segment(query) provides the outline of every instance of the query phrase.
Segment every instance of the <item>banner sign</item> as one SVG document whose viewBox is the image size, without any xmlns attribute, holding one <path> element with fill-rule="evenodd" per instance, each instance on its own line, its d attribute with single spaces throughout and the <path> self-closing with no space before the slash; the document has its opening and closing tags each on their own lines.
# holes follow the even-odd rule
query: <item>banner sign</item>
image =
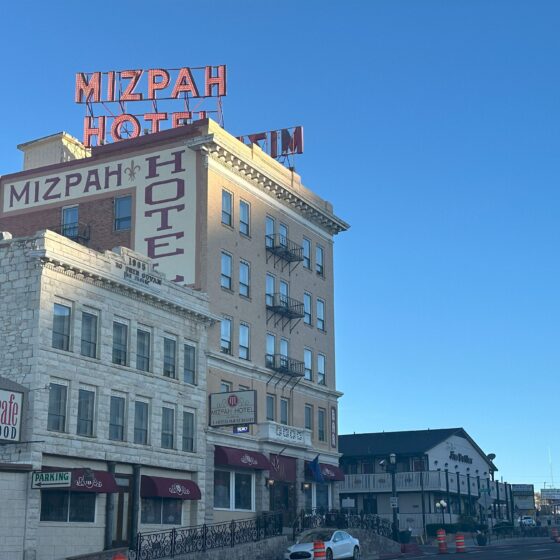
<svg viewBox="0 0 560 560">
<path fill-rule="evenodd" d="M 556 489 L 548 488 L 546 489 L 541 489 L 541 500 L 544 501 L 546 500 L 551 501 L 560 501 L 560 489 Z"/>
<path fill-rule="evenodd" d="M 21 427 L 23 393 L 15 391 L 0 389 L 0 441 L 20 442 L 21 437 L 20 433 Z"/>
<path fill-rule="evenodd" d="M 211 427 L 245 425 L 257 423 L 256 410 L 256 390 L 241 391 L 222 393 L 212 393 L 209 397 L 209 424 Z"/>
</svg>

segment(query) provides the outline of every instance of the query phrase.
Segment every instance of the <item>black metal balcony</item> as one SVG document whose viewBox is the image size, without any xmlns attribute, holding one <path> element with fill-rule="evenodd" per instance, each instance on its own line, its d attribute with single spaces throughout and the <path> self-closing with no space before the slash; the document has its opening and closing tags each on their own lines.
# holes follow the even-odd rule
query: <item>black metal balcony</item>
<svg viewBox="0 0 560 560">
<path fill-rule="evenodd" d="M 266 294 L 266 305 L 267 309 L 274 313 L 286 318 L 290 320 L 295 319 L 300 319 L 304 317 L 304 303 L 280 293 Z"/>
<path fill-rule="evenodd" d="M 280 354 L 266 354 L 266 366 L 277 373 L 292 377 L 304 377 L 304 362 L 296 360 L 287 356 Z"/>
<path fill-rule="evenodd" d="M 83 245 L 87 245 L 90 239 L 90 226 L 82 223 L 76 222 L 53 227 L 49 228 L 53 231 Z"/>
<path fill-rule="evenodd" d="M 275 256 L 275 265 L 280 260 L 284 261 L 284 263 L 290 266 L 290 273 L 292 263 L 298 264 L 303 261 L 303 247 L 284 236 L 279 234 L 265 235 L 265 244 L 267 252 L 267 262 L 270 254 Z"/>
</svg>

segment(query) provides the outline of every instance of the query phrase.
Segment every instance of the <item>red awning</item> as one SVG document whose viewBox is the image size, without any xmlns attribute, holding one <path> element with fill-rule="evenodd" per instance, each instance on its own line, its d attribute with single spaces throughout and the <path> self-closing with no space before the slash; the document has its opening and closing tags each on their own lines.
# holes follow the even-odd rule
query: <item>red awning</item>
<svg viewBox="0 0 560 560">
<path fill-rule="evenodd" d="M 119 490 L 113 473 L 102 471 L 87 469 L 73 469 L 71 479 L 71 490 L 75 491 L 84 492 L 111 493 L 117 493 Z"/>
<path fill-rule="evenodd" d="M 254 469 L 267 470 L 271 470 L 272 467 L 268 459 L 262 454 L 258 452 L 232 448 L 223 446 L 215 446 L 215 464 Z"/>
<path fill-rule="evenodd" d="M 156 497 L 171 498 L 187 500 L 201 500 L 201 491 L 197 484 L 193 481 L 180 479 L 142 475 L 141 480 L 141 497 Z"/>
<path fill-rule="evenodd" d="M 296 459 L 291 457 L 280 455 L 270 454 L 270 460 L 271 468 L 269 472 L 270 478 L 277 481 L 290 482 L 296 482 Z"/>
<path fill-rule="evenodd" d="M 343 471 L 337 466 L 332 465 L 328 464 L 320 463 L 319 464 L 324 481 L 343 481 L 345 477 Z M 309 466 L 309 461 L 305 461 L 305 466 L 307 473 L 310 473 Z"/>
</svg>

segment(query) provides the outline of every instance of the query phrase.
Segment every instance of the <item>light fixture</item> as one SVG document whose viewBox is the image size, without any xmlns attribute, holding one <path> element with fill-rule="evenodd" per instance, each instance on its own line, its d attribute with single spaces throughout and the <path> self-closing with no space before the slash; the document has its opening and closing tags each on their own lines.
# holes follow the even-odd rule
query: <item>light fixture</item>
<svg viewBox="0 0 560 560">
<path fill-rule="evenodd" d="M 389 456 L 389 460 L 392 465 L 396 464 L 396 455 L 395 453 L 391 453 Z"/>
<path fill-rule="evenodd" d="M 309 482 L 302 482 L 301 485 L 301 491 L 305 492 L 311 489 L 311 483 Z"/>
<path fill-rule="evenodd" d="M 265 487 L 269 488 L 269 489 L 273 486 L 275 482 L 274 479 L 266 478 L 265 481 Z"/>
</svg>

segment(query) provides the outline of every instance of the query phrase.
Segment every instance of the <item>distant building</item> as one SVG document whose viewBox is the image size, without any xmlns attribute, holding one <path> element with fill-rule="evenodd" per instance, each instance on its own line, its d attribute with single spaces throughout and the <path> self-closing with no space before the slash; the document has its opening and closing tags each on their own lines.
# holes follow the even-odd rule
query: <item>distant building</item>
<svg viewBox="0 0 560 560">
<path fill-rule="evenodd" d="M 201 499 L 208 475 L 206 440 L 206 371 L 207 329 L 216 319 L 209 313 L 207 296 L 166 280 L 147 258 L 125 248 L 99 253 L 52 232 L 46 231 L 31 236 L 11 239 L 4 233 L 0 238 L 0 409 L 9 407 L 10 415 L 0 415 L 0 559 L 57 559 L 126 544 L 136 532 L 204 523 L 205 505 Z"/>
<path fill-rule="evenodd" d="M 410 527 L 420 533 L 427 524 L 446 522 L 455 524 L 463 515 L 481 519 L 488 517 L 496 520 L 511 519 L 513 513 L 511 488 L 509 484 L 494 481 L 494 474 L 497 470 L 490 456 L 486 455 L 463 428 L 441 429 L 395 432 L 367 433 L 339 436 L 339 449 L 342 454 L 341 466 L 345 474 L 345 480 L 339 487 L 341 507 L 358 512 L 378 514 L 392 520 L 391 498 L 392 494 L 392 467 L 394 471 L 400 528 L 405 529 Z M 446 505 L 445 509 L 435 506 L 443 501 Z M 394 456 L 395 466 L 391 467 L 390 456 Z M 488 509 L 480 504 L 488 499 Z"/>
<path fill-rule="evenodd" d="M 514 506 L 514 514 L 516 518 L 523 516 L 529 516 L 534 517 L 536 512 L 534 486 L 531 484 L 512 484 L 511 488 Z"/>
</svg>

